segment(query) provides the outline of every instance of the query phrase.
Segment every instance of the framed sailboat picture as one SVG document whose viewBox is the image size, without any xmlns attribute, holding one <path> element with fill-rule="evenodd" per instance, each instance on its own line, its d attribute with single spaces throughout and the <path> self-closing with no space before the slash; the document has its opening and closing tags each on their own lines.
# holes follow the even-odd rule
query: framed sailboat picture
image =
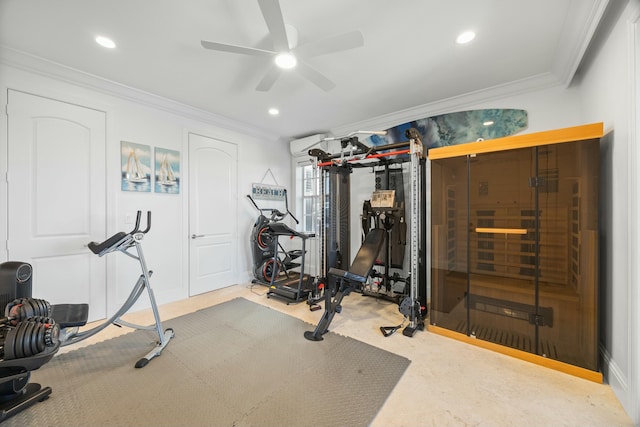
<svg viewBox="0 0 640 427">
<path fill-rule="evenodd" d="M 151 192 L 151 151 L 150 146 L 125 141 L 121 141 L 121 189 L 124 191 L 147 192 Z"/>
<path fill-rule="evenodd" d="M 179 194 L 180 190 L 180 152 L 156 147 L 155 150 L 155 181 L 154 190 L 156 193 L 175 194 Z"/>
</svg>

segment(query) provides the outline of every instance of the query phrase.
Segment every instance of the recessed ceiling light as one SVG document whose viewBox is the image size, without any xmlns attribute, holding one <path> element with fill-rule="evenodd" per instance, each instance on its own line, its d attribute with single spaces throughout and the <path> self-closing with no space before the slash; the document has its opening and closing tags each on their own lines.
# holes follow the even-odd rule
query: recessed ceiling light
<svg viewBox="0 0 640 427">
<path fill-rule="evenodd" d="M 291 53 L 286 52 L 278 54 L 275 58 L 275 62 L 278 67 L 285 69 L 290 69 L 296 66 L 297 62 L 296 58 Z"/>
<path fill-rule="evenodd" d="M 98 36 L 94 39 L 98 44 L 106 48 L 111 49 L 115 48 L 116 46 L 115 42 L 109 38 L 102 36 Z"/>
<path fill-rule="evenodd" d="M 456 42 L 456 43 L 460 44 L 464 44 L 469 42 L 473 40 L 474 39 L 476 35 L 473 31 L 467 31 L 462 33 L 457 37 Z"/>
<path fill-rule="evenodd" d="M 279 115 L 279 110 L 276 108 L 271 108 L 268 110 L 269 114 L 274 116 Z"/>
<path fill-rule="evenodd" d="M 494 124 L 494 121 L 488 120 L 490 121 L 486 121 L 482 124 L 485 126 L 490 126 Z"/>
</svg>

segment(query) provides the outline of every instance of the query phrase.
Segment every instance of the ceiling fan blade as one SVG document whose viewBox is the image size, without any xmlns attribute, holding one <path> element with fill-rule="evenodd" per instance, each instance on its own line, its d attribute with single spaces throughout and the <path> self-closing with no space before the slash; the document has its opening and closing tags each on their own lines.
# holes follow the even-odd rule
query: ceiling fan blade
<svg viewBox="0 0 640 427">
<path fill-rule="evenodd" d="M 258 0 L 259 5 L 264 18 L 272 38 L 274 46 L 274 50 L 278 52 L 289 52 L 289 46 L 283 18 L 279 2 L 278 0 Z"/>
<path fill-rule="evenodd" d="M 272 56 L 276 53 L 271 51 L 266 50 L 223 43 L 214 42 L 202 40 L 201 43 L 202 46 L 207 49 L 227 52 L 239 54 L 243 54 L 255 56 Z"/>
<path fill-rule="evenodd" d="M 320 88 L 325 91 L 330 91 L 335 87 L 335 83 L 330 80 L 322 74 L 310 66 L 299 60 L 298 62 L 296 70 L 305 78 Z"/>
<path fill-rule="evenodd" d="M 362 33 L 358 30 L 338 35 L 329 37 L 302 45 L 296 48 L 294 52 L 297 56 L 305 58 L 310 58 L 332 53 L 364 46 L 364 39 Z"/>
<path fill-rule="evenodd" d="M 256 88 L 257 91 L 261 91 L 265 92 L 269 91 L 275 82 L 281 74 L 281 69 L 274 65 L 272 65 L 259 83 Z"/>
</svg>

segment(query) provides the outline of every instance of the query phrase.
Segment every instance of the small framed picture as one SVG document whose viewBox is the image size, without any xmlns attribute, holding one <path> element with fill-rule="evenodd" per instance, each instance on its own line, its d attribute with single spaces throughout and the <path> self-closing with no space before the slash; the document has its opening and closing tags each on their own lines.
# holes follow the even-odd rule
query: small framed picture
<svg viewBox="0 0 640 427">
<path fill-rule="evenodd" d="M 150 146 L 125 141 L 121 141 L 121 188 L 123 191 L 146 192 L 151 192 L 151 151 Z"/>
<path fill-rule="evenodd" d="M 180 194 L 180 152 L 178 151 L 155 147 L 155 173 L 154 190 L 156 193 L 175 194 Z"/>
</svg>

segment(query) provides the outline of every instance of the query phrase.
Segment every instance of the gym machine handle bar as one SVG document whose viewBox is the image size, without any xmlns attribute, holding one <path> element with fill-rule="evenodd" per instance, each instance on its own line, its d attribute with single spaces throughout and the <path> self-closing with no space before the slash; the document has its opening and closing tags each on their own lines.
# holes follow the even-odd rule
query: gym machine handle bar
<svg viewBox="0 0 640 427">
<path fill-rule="evenodd" d="M 300 224 L 299 223 L 298 219 L 289 211 L 288 204 L 287 191 L 288 190 L 284 189 L 286 213 L 281 213 L 278 209 L 272 208 L 265 208 L 263 209 L 259 208 L 251 196 L 250 194 L 246 196 L 260 213 L 267 211 L 271 213 L 280 218 L 276 220 L 282 220 L 287 214 L 291 216 L 296 223 L 296 224 Z"/>
<path fill-rule="evenodd" d="M 147 211 L 147 225 L 144 230 L 140 230 L 140 226 L 142 211 L 138 210 L 134 229 L 130 233 L 119 232 L 109 238 L 101 243 L 93 242 L 88 243 L 88 248 L 95 254 L 102 256 L 110 252 L 119 248 L 123 244 L 127 245 L 131 243 L 131 237 L 135 238 L 134 235 L 139 234 L 145 234 L 150 230 L 151 224 L 151 211 Z"/>
<path fill-rule="evenodd" d="M 143 234 L 145 234 L 150 230 L 151 224 L 151 211 L 147 211 L 147 227 L 142 231 L 139 230 L 140 223 L 142 211 L 138 210 L 137 213 L 135 226 L 134 228 L 129 234 L 133 235 L 139 232 Z"/>
</svg>

